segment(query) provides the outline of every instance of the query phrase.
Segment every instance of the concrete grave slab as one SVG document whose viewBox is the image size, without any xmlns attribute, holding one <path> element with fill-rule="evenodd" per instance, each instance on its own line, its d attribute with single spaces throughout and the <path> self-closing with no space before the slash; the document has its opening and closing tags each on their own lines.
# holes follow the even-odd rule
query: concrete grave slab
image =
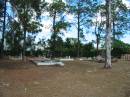
<svg viewBox="0 0 130 97">
<path fill-rule="evenodd" d="M 64 66 L 64 63 L 59 61 L 53 60 L 46 60 L 42 61 L 41 59 L 41 61 L 39 60 L 37 61 L 32 61 L 38 66 L 54 66 L 55 65 Z"/>
</svg>

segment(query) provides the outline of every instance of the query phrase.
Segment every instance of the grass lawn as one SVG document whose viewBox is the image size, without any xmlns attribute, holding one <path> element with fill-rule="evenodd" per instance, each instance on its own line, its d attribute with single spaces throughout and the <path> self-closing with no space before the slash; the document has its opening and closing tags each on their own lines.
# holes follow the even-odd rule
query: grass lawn
<svg viewBox="0 0 130 97">
<path fill-rule="evenodd" d="M 87 61 L 83 61 L 65 62 L 65 66 L 64 67 L 52 66 L 41 66 L 39 67 L 30 62 L 23 63 L 22 61 L 12 62 L 14 61 L 4 60 L 0 60 L 0 97 L 130 97 L 130 61 L 119 61 L 115 63 L 113 63 L 113 68 L 109 70 L 106 70 L 102 68 L 104 64 L 103 63 L 99 63 Z"/>
</svg>

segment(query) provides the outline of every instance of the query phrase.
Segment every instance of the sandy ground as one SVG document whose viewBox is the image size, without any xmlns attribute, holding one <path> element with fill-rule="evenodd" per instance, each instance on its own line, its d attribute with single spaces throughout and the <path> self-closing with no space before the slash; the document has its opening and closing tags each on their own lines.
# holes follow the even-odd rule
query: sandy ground
<svg viewBox="0 0 130 97">
<path fill-rule="evenodd" d="M 30 62 L 23 63 L 22 61 L 15 61 L 15 62 L 7 60 L 0 60 L 0 97 L 130 97 L 130 61 L 118 61 L 117 63 L 113 63 L 113 68 L 109 70 L 106 70 L 102 68 L 104 64 L 103 63 L 99 63 L 87 61 L 82 61 L 66 62 L 64 67 L 52 66 L 41 66 L 39 67 Z"/>
</svg>

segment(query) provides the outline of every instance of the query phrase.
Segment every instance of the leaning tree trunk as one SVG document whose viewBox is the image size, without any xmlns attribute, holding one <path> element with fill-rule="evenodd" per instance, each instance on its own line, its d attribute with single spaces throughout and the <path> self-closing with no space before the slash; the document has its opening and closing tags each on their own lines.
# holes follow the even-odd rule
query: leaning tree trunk
<svg viewBox="0 0 130 97">
<path fill-rule="evenodd" d="M 111 28 L 111 0 L 106 0 L 106 41 L 105 39 L 106 52 L 105 63 L 104 68 L 111 68 L 112 67 L 111 60 L 111 37 L 112 33 Z"/>
</svg>

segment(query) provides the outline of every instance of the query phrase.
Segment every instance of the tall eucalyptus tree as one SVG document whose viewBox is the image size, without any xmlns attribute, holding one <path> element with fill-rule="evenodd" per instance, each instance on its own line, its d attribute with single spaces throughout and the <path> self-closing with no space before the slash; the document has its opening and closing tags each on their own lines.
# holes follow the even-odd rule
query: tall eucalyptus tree
<svg viewBox="0 0 130 97">
<path fill-rule="evenodd" d="M 112 29 L 111 25 L 112 17 L 111 10 L 111 6 L 112 0 L 106 0 L 106 35 L 105 39 L 106 37 L 105 42 L 106 52 L 105 63 L 104 68 L 111 68 L 112 67 L 111 60 L 111 48 L 112 38 L 111 40 L 112 34 Z"/>
</svg>

